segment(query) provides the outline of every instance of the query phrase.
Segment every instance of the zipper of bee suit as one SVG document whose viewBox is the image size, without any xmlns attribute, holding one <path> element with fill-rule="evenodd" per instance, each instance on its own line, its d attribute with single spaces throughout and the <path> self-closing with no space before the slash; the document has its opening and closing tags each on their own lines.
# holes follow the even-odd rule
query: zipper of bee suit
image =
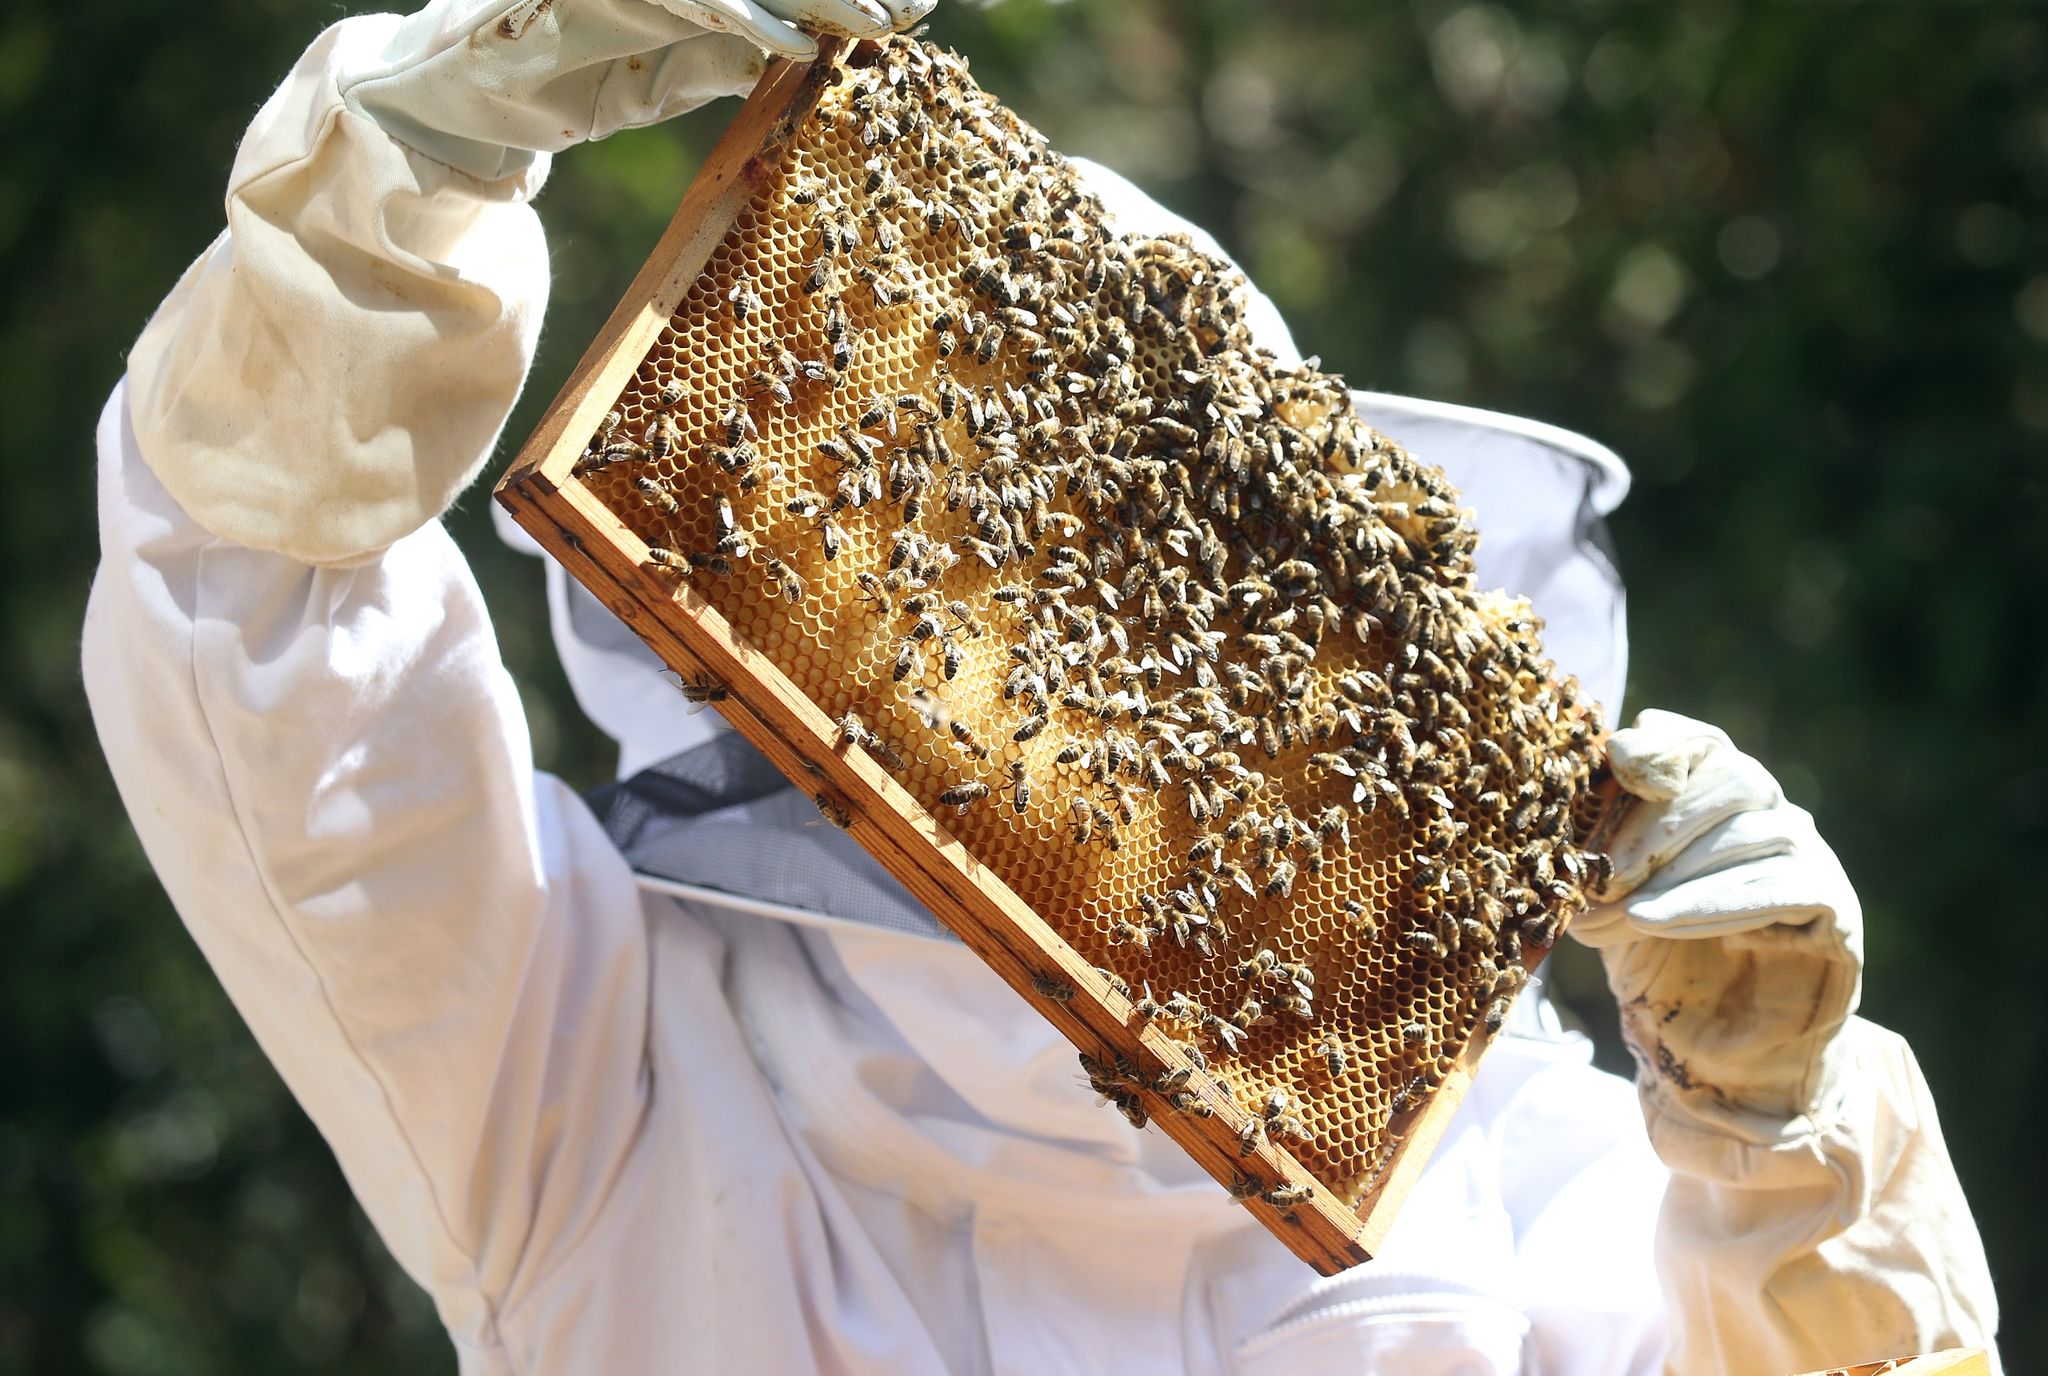
<svg viewBox="0 0 2048 1376">
<path fill-rule="evenodd" d="M 1035 1170 L 997 1169 L 965 1159 L 902 1112 L 884 1103 L 859 1074 L 852 1040 L 827 1012 L 835 991 L 813 966 L 796 931 L 776 924 L 740 921 L 734 927 L 730 980 L 742 1030 L 790 1119 L 830 1172 L 854 1184 L 890 1194 L 965 1234 L 984 1301 L 981 1315 L 994 1375 L 1097 1367 L 1088 1355 L 1113 1346 L 1119 1372 L 1167 1375 L 1186 1371 L 1187 1279 L 1196 1244 L 1219 1233 L 1252 1225 L 1205 1176 L 1187 1186 L 1147 1189 L 1143 1171 L 1000 1129 L 1008 1159 Z M 808 983 L 819 997 L 791 996 Z M 1142 1255 L 1143 1265 L 1115 1264 Z"/>
</svg>

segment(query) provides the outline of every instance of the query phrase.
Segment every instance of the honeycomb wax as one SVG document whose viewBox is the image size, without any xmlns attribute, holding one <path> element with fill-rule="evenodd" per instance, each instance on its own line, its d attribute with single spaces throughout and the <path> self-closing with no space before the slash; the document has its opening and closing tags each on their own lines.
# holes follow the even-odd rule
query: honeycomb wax
<svg viewBox="0 0 2048 1376">
<path fill-rule="evenodd" d="M 654 567 L 689 583 L 810 698 L 1084 957 L 1110 973 L 1250 1111 L 1247 1139 L 1271 1135 L 1341 1200 L 1371 1192 L 1407 1123 L 1479 1027 L 1500 1022 L 1531 961 L 1584 902 L 1580 889 L 1596 863 L 1573 840 L 1599 729 L 1544 658 L 1526 605 L 1474 587 L 1475 529 L 1445 477 L 1357 419 L 1341 379 L 1263 353 L 1246 329 L 1242 277 L 1181 239 L 1116 234 L 1071 167 L 938 48 L 904 38 L 854 48 L 777 155 L 575 467 L 648 546 Z M 1120 1063 L 1083 1058 L 1087 1080 L 1135 1121 L 1183 1100 Z"/>
</svg>

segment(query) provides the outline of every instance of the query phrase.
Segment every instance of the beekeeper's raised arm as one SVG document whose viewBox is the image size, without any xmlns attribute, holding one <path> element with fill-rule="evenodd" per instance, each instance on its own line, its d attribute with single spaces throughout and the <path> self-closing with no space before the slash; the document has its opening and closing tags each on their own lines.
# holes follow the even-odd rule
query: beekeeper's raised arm
<svg viewBox="0 0 2048 1376">
<path fill-rule="evenodd" d="M 230 177 L 226 230 L 188 271 L 145 330 L 99 427 L 102 560 L 85 626 L 84 665 L 94 718 L 130 815 L 167 890 L 254 1032 L 334 1148 L 354 1188 L 402 1264 L 434 1294 L 459 1345 L 489 1345 L 495 1305 L 525 1268 L 543 1267 L 602 1191 L 639 1120 L 647 975 L 639 905 L 626 867 L 563 787 L 533 776 L 525 722 L 468 569 L 436 519 L 485 463 L 528 367 L 549 288 L 545 243 L 530 205 L 554 150 L 750 89 L 770 52 L 806 57 L 814 46 L 785 19 L 870 34 L 915 17 L 929 0 L 670 0 L 473 0 L 338 23 L 316 41 L 249 128 Z"/>
</svg>

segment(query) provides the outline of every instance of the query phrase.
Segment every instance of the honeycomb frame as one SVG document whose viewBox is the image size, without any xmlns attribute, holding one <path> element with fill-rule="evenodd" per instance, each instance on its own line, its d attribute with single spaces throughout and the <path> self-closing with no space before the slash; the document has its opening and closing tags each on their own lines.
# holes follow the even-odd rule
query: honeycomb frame
<svg viewBox="0 0 2048 1376">
<path fill-rule="evenodd" d="M 689 187 L 667 232 L 499 485 L 496 497 L 551 555 L 642 637 L 686 684 L 716 686 L 717 705 L 733 726 L 800 787 L 1086 1056 L 1103 1065 L 1127 1065 L 1139 1114 L 1161 1127 L 1296 1255 L 1327 1275 L 1370 1259 L 1460 1101 L 1489 1037 L 1480 1021 L 1462 1045 L 1437 1047 L 1435 1080 L 1401 1116 L 1369 1188 L 1351 1205 L 1273 1135 L 1224 1080 L 1137 1006 L 1128 983 L 1110 977 L 1041 917 L 869 752 L 848 741 L 833 713 L 806 694 L 700 590 L 657 564 L 661 556 L 620 482 L 590 468 L 594 441 L 722 245 L 778 168 L 829 84 L 840 46 L 829 42 L 817 63 L 774 62 Z M 1530 946 L 1515 963 L 1532 970 L 1544 951 Z M 1136 1085 L 1173 1085 L 1170 1097 Z"/>
</svg>

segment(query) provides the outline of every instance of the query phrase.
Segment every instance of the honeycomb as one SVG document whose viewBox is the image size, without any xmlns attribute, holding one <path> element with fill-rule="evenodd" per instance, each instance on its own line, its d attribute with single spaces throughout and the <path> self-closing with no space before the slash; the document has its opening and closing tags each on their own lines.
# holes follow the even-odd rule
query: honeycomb
<svg viewBox="0 0 2048 1376">
<path fill-rule="evenodd" d="M 757 188 L 576 464 L 585 481 L 650 546 L 652 563 L 696 588 L 756 647 L 1085 957 L 1129 986 L 1144 1015 L 1190 1046 L 1265 1132 L 1347 1203 L 1372 1190 L 1399 1134 L 1481 1024 L 1498 1025 L 1532 958 L 1583 903 L 1580 887 L 1598 861 L 1573 840 L 1599 729 L 1544 657 L 1526 604 L 1473 588 L 1476 530 L 1444 476 L 1356 419 L 1343 382 L 1310 366 L 1284 367 L 1249 338 L 1241 276 L 1180 239 L 1120 235 L 1045 139 L 980 90 L 956 55 L 901 37 L 848 50 L 802 123 L 758 172 Z M 1141 1124 L 1145 1111 L 1128 1070 L 1083 1058 L 1094 1087 Z"/>
</svg>

